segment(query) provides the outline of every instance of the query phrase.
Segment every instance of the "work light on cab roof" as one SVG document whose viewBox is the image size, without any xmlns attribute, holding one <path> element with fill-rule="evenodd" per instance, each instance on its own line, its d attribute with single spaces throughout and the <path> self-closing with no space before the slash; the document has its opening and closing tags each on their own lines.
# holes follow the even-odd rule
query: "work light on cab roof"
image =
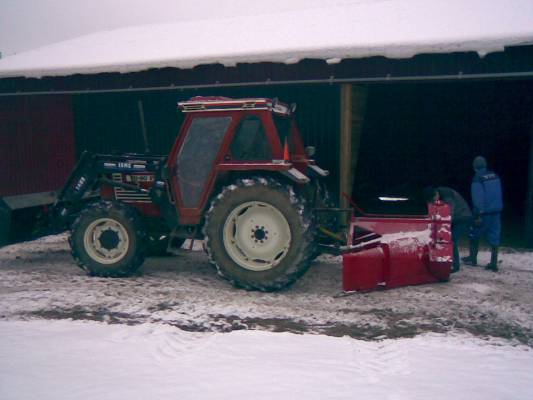
<svg viewBox="0 0 533 400">
<path fill-rule="evenodd" d="M 255 98 L 233 99 L 227 97 L 217 96 L 197 96 L 185 101 L 177 103 L 179 107 L 183 112 L 216 111 L 247 110 L 255 109 L 256 110 L 267 110 L 280 115 L 289 116 L 295 113 L 297 107 L 296 102 L 288 105 L 279 101 L 277 98 L 272 99 L 264 98 Z"/>
</svg>

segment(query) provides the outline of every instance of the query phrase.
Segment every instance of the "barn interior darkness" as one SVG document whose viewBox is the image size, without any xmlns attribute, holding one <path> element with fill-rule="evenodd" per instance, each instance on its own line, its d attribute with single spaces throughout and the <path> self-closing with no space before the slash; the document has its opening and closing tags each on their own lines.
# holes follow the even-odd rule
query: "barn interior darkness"
<svg viewBox="0 0 533 400">
<path fill-rule="evenodd" d="M 370 88 L 354 186 L 353 198 L 371 210 L 383 211 L 383 205 L 375 201 L 377 195 L 402 196 L 408 197 L 412 200 L 397 208 L 397 212 L 420 211 L 423 203 L 419 191 L 427 185 L 452 187 L 470 201 L 470 184 L 473 173 L 472 160 L 477 155 L 485 156 L 491 169 L 501 175 L 505 202 L 503 233 L 504 244 L 522 245 L 531 132 L 533 120 L 533 93 L 532 81 L 485 81 L 483 82 L 424 83 L 393 85 L 377 85 Z"/>
<path fill-rule="evenodd" d="M 352 196 L 355 201 L 369 211 L 381 211 L 403 213 L 416 213 L 425 211 L 420 192 L 426 185 L 440 185 L 453 187 L 469 200 L 469 186 L 473 174 L 472 159 L 477 155 L 485 155 L 490 167 L 500 174 L 504 188 L 505 205 L 504 222 L 504 244 L 521 245 L 527 186 L 530 139 L 533 120 L 533 84 L 528 81 L 484 81 L 472 82 L 458 81 L 437 83 L 375 84 L 368 86 L 368 96 Z M 181 117 L 176 108 L 176 102 L 198 95 L 221 95 L 231 97 L 277 97 L 286 102 L 298 103 L 297 120 L 306 142 L 317 147 L 317 161 L 332 172 L 329 182 L 333 192 L 337 193 L 339 130 L 339 87 L 335 85 L 271 86 L 244 88 L 191 90 L 183 91 L 75 95 L 74 100 L 75 129 L 77 151 L 86 150 L 101 152 L 140 152 L 144 151 L 137 101 L 142 100 L 150 148 L 154 153 L 167 154 L 181 125 Z M 392 205 L 377 201 L 378 196 L 408 196 L 409 201 Z"/>
</svg>

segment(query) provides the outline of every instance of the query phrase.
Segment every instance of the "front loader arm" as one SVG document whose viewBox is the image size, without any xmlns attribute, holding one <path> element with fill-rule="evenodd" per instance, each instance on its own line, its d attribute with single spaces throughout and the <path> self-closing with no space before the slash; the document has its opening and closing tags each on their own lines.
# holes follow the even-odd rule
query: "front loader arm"
<svg viewBox="0 0 533 400">
<path fill-rule="evenodd" d="M 91 193 L 103 185 L 146 193 L 148 190 L 128 183 L 118 182 L 108 179 L 107 175 L 116 172 L 136 172 L 153 171 L 159 167 L 164 158 L 159 156 L 142 156 L 133 154 L 119 155 L 121 156 L 96 154 L 84 151 L 59 194 L 56 201 L 50 210 L 51 224 L 56 227 L 63 227 L 68 226 L 70 219 L 92 198 Z"/>
<path fill-rule="evenodd" d="M 85 151 L 84 151 L 68 178 L 67 181 L 58 195 L 55 206 L 59 203 L 74 203 L 80 200 L 84 196 L 88 189 L 98 176 L 100 172 L 96 167 L 96 162 L 97 158 L 95 154 Z"/>
</svg>

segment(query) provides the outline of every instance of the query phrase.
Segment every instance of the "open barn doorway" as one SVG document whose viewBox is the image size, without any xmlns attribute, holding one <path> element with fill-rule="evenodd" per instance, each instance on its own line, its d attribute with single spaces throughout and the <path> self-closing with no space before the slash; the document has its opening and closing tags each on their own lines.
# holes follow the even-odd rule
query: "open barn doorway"
<svg viewBox="0 0 533 400">
<path fill-rule="evenodd" d="M 473 173 L 472 160 L 477 155 L 485 155 L 491 168 L 501 176 L 504 190 L 503 245 L 524 246 L 525 211 L 527 191 L 530 139 L 533 120 L 533 81 L 487 81 L 483 82 L 468 82 L 416 83 L 393 85 L 378 85 L 369 87 L 367 108 L 354 182 L 352 197 L 363 207 L 371 211 L 423 212 L 424 206 L 420 193 L 426 185 L 450 186 L 458 191 L 470 202 L 470 184 Z M 410 198 L 405 202 L 393 205 L 379 200 L 380 196 Z"/>
</svg>

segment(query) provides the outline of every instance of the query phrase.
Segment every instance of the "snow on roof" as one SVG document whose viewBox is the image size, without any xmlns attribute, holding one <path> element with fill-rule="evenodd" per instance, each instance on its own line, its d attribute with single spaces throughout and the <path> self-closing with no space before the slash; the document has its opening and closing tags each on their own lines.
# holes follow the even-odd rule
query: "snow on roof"
<svg viewBox="0 0 533 400">
<path fill-rule="evenodd" d="M 95 33 L 0 59 L 0 78 L 17 76 L 34 77 L 111 72 L 134 72 L 154 68 L 175 67 L 185 69 L 199 65 L 219 63 L 229 67 L 241 63 L 274 62 L 293 64 L 305 58 L 322 59 L 334 64 L 345 58 L 358 58 L 374 56 L 384 56 L 392 58 L 405 58 L 422 53 L 442 53 L 474 51 L 483 56 L 489 52 L 502 51 L 505 46 L 533 44 L 533 0 L 493 1 L 477 0 L 348 0 L 340 5 L 281 13 L 141 26 Z"/>
</svg>

